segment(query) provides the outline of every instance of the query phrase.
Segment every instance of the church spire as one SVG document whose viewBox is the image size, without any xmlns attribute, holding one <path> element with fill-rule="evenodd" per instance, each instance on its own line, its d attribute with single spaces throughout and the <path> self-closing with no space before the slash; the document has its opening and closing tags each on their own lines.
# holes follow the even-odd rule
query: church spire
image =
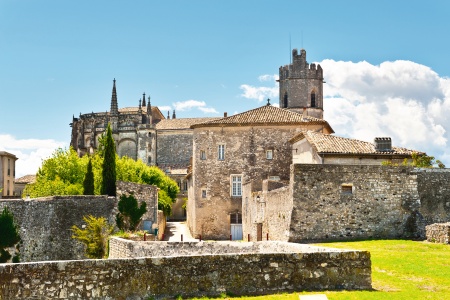
<svg viewBox="0 0 450 300">
<path fill-rule="evenodd" d="M 146 106 L 145 93 L 144 91 L 142 101 L 142 106 L 145 107 Z"/>
<path fill-rule="evenodd" d="M 116 81 L 114 77 L 113 84 L 112 94 L 111 103 L 110 114 L 113 115 L 118 115 L 118 104 L 117 100 L 116 85 Z"/>
</svg>

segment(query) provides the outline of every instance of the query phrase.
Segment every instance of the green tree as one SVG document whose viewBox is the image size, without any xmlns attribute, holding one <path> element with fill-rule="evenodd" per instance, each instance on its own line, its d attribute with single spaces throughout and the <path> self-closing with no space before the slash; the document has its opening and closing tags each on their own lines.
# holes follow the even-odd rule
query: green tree
<svg viewBox="0 0 450 300">
<path fill-rule="evenodd" d="M 11 258 L 11 254 L 4 248 L 15 246 L 20 240 L 20 238 L 16 224 L 14 222 L 14 218 L 12 214 L 6 206 L 0 215 L 0 263 L 5 263 Z M 18 254 L 17 252 L 14 258 L 13 257 L 13 262 L 18 262 Z"/>
<path fill-rule="evenodd" d="M 411 166 L 419 168 L 433 168 L 437 166 L 439 168 L 445 168 L 445 166 L 440 160 L 436 160 L 434 156 L 429 156 L 425 154 L 420 154 L 416 152 L 413 152 L 411 156 L 412 160 L 410 163 L 406 157 L 402 163 L 403 166 Z M 384 166 L 397 166 L 400 164 L 393 163 L 390 161 L 383 161 L 381 164 Z"/>
<path fill-rule="evenodd" d="M 101 194 L 106 194 L 110 196 L 116 196 L 116 155 L 115 144 L 112 136 L 112 132 L 110 124 L 108 124 L 105 143 L 103 162 L 102 169 L 102 177 Z"/>
<path fill-rule="evenodd" d="M 74 224 L 71 229 L 73 233 L 72 238 L 77 240 L 81 242 L 85 245 L 85 253 L 88 258 L 103 258 L 107 256 L 107 250 L 108 238 L 112 233 L 114 229 L 113 225 L 108 224 L 107 220 L 103 217 L 99 217 L 97 218 L 91 215 L 82 217 L 86 225 L 86 229 L 80 229 Z"/>
<path fill-rule="evenodd" d="M 122 195 L 118 203 L 118 208 L 119 212 L 116 216 L 116 222 L 119 229 L 127 231 L 135 231 L 137 227 L 140 222 L 143 215 L 147 212 L 146 204 L 143 200 L 139 207 L 138 203 L 136 199 L 133 195 L 125 196 L 127 195 Z"/>
<path fill-rule="evenodd" d="M 84 190 L 84 195 L 94 195 L 94 176 L 91 159 L 89 159 L 85 176 L 83 184 Z"/>
</svg>

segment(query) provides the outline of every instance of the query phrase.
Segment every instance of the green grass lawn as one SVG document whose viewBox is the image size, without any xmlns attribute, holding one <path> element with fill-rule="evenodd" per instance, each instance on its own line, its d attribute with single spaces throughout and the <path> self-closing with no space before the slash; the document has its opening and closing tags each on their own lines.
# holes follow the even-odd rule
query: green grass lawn
<svg viewBox="0 0 450 300">
<path fill-rule="evenodd" d="M 375 241 L 349 242 L 330 243 L 320 244 L 320 246 L 349 249 L 364 250 L 370 251 L 372 263 L 372 291 L 344 291 L 334 292 L 330 291 L 316 292 L 320 294 L 326 294 L 329 300 L 340 299 L 387 299 L 391 300 L 402 299 L 450 299 L 450 245 L 446 245 L 423 242 L 400 240 L 379 240 Z M 299 292 L 290 294 L 271 295 L 256 297 L 240 297 L 249 300 L 276 299 L 297 300 L 301 294 L 315 294 L 310 292 Z M 224 299 L 235 299 L 230 297 Z"/>
</svg>

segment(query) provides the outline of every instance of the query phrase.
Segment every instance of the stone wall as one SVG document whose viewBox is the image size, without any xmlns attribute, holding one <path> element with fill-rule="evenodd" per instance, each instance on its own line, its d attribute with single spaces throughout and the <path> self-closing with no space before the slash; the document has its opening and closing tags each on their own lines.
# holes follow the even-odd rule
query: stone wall
<svg viewBox="0 0 450 300">
<path fill-rule="evenodd" d="M 250 236 L 250 240 L 267 240 L 288 241 L 290 224 L 293 205 L 291 190 L 286 182 L 280 182 L 265 180 L 262 185 L 262 191 L 254 191 L 251 182 L 243 186 L 243 233 L 244 237 Z"/>
<path fill-rule="evenodd" d="M 83 220 L 83 216 L 88 215 L 92 215 L 96 217 L 105 217 L 110 223 L 115 224 L 116 204 L 115 198 L 104 196 L 56 196 L 27 200 L 4 200 L 0 201 L 0 212 L 6 205 L 14 215 L 14 219 L 19 228 L 19 233 L 22 240 L 20 251 L 20 260 L 25 262 L 55 260 L 78 259 L 84 258 L 83 254 L 84 250 L 82 244 L 71 238 L 72 234 L 71 228 L 74 224 L 80 227 L 84 224 Z"/>
<path fill-rule="evenodd" d="M 158 240 L 162 240 L 165 231 L 166 225 L 166 218 L 163 212 L 164 211 L 159 210 L 158 213 Z"/>
<path fill-rule="evenodd" d="M 425 226 L 435 223 L 444 223 L 450 221 L 450 169 L 418 169 L 414 171 L 417 175 L 417 187 L 420 199 L 420 208 L 419 212 L 415 214 L 415 222 L 420 224 L 420 231 L 419 233 L 421 237 L 425 237 Z"/>
<path fill-rule="evenodd" d="M 256 295 L 307 290 L 352 290 L 371 289 L 371 269 L 370 254 L 365 251 L 350 251 L 321 248 L 314 250 L 310 248 L 305 251 L 298 250 L 281 253 L 258 253 L 188 256 L 155 257 L 124 259 L 65 261 L 10 264 L 0 264 L 0 299 L 52 299 L 56 298 L 85 299 L 147 299 L 152 296 L 157 299 L 183 297 L 219 296 L 222 292 L 237 295 Z"/>
<path fill-rule="evenodd" d="M 142 240 L 136 241 L 115 237 L 110 240 L 109 259 L 120 258 L 158 257 L 181 256 L 216 255 L 229 254 L 253 254 L 258 253 L 262 254 L 279 253 L 304 253 L 331 252 L 340 251 L 340 250 L 322 247 L 313 246 L 305 244 L 300 244 L 277 241 L 251 242 L 231 241 L 215 241 L 185 242 L 156 242 L 152 241 L 142 242 Z"/>
<path fill-rule="evenodd" d="M 450 244 L 450 222 L 446 223 L 439 223 L 433 224 L 426 226 L 426 237 L 428 242 L 433 242 L 437 243 Z"/>
<path fill-rule="evenodd" d="M 157 135 L 157 151 L 156 149 L 157 157 L 157 166 L 164 170 L 168 168 L 186 168 L 189 166 L 190 158 L 192 155 L 192 143 L 193 145 L 192 135 L 193 133 L 191 129 L 183 130 L 158 130 Z"/>
<path fill-rule="evenodd" d="M 1 199 L 0 204 L 0 211 L 7 206 L 14 216 L 15 221 L 19 228 L 19 233 L 22 240 L 20 248 L 20 260 L 24 262 L 78 259 L 84 258 L 84 246 L 79 242 L 71 238 L 72 234 L 71 227 L 75 225 L 81 228 L 84 223 L 83 216 L 89 215 L 106 218 L 110 224 L 116 224 L 115 218 L 118 211 L 116 198 L 104 196 L 53 196 L 27 200 L 20 199 L 14 200 Z M 157 204 L 157 187 L 153 186 L 136 184 L 117 181 L 117 193 L 118 197 L 123 193 L 129 193 L 134 192 L 136 198 L 147 202 L 148 213 L 144 217 L 155 221 Z"/>
<path fill-rule="evenodd" d="M 289 240 L 295 242 L 321 240 L 334 240 L 364 238 L 425 238 L 425 225 L 437 222 L 450 221 L 450 187 L 448 183 L 450 179 L 450 170 L 425 170 L 408 167 L 330 165 L 309 165 L 295 164 L 291 173 L 293 200 L 293 208 L 290 225 Z"/>
<path fill-rule="evenodd" d="M 157 216 L 158 208 L 158 187 L 151 185 L 132 183 L 133 182 L 116 181 L 116 193 L 119 202 L 121 195 L 132 195 L 137 199 L 139 206 L 142 201 L 146 203 L 147 212 L 142 216 L 142 221 L 150 221 L 152 225 L 158 222 Z M 141 221 L 139 228 L 143 229 Z"/>
</svg>

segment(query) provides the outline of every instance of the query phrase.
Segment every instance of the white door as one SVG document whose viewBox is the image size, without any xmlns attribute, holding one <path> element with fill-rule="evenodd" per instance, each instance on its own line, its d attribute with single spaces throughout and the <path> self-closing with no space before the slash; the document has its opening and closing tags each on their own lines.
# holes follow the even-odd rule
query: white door
<svg viewBox="0 0 450 300">
<path fill-rule="evenodd" d="M 242 240 L 243 236 L 242 228 L 242 224 L 231 224 L 231 232 L 232 240 Z"/>
</svg>

